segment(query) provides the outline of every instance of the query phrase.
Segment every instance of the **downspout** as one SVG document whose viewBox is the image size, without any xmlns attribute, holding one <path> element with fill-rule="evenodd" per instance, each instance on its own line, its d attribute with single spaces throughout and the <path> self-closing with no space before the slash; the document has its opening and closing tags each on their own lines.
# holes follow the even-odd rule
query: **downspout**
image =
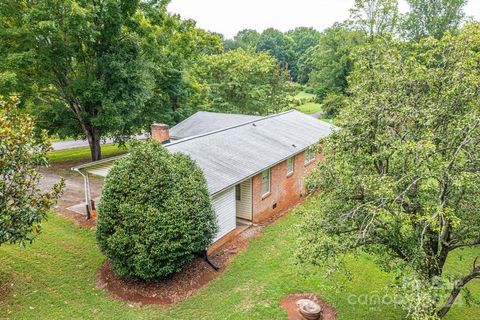
<svg viewBox="0 0 480 320">
<path fill-rule="evenodd" d="M 203 255 L 206 262 L 216 271 L 218 271 L 220 269 L 214 262 L 209 259 L 207 250 L 205 250 L 204 252 L 203 250 Z"/>
<path fill-rule="evenodd" d="M 89 183 L 88 174 L 84 174 L 81 170 L 77 168 L 73 168 L 72 170 L 78 173 L 83 177 L 84 181 L 84 188 L 86 207 L 86 219 L 90 221 L 91 215 L 90 201 L 91 197 Z"/>
</svg>

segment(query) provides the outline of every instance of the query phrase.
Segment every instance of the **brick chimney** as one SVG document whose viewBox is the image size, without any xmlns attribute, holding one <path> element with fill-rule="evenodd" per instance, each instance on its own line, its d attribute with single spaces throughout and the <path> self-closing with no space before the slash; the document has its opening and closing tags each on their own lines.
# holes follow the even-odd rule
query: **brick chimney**
<svg viewBox="0 0 480 320">
<path fill-rule="evenodd" d="M 151 138 L 163 144 L 170 143 L 169 126 L 165 124 L 152 124 L 151 129 Z"/>
</svg>

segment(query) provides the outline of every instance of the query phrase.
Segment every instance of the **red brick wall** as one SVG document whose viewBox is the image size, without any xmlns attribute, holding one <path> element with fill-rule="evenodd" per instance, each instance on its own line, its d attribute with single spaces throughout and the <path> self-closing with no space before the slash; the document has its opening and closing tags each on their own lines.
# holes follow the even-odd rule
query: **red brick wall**
<svg viewBox="0 0 480 320">
<path fill-rule="evenodd" d="M 260 221 L 266 219 L 272 214 L 292 207 L 301 201 L 305 194 L 304 181 L 305 174 L 315 167 L 315 164 L 323 158 L 319 153 L 316 157 L 316 160 L 306 165 L 304 163 L 304 154 L 303 152 L 295 156 L 294 165 L 294 173 L 287 177 L 287 162 L 285 161 L 271 168 L 271 182 L 270 193 L 263 197 L 261 189 L 262 175 L 261 173 L 252 178 L 252 193 L 253 215 L 254 221 Z M 275 203 L 278 205 L 273 209 Z"/>
</svg>

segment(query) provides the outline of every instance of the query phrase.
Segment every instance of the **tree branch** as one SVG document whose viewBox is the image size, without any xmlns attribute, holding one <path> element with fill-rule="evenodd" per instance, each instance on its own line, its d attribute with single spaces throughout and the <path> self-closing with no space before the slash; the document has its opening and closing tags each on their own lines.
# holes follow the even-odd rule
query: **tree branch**
<svg viewBox="0 0 480 320">
<path fill-rule="evenodd" d="M 471 273 L 457 281 L 455 284 L 453 289 L 447 301 L 443 307 L 437 312 L 437 315 L 441 318 L 445 316 L 448 312 L 462 289 L 467 283 L 476 278 L 480 278 L 480 266 L 477 266 L 476 264 L 478 257 L 474 260 L 473 264 L 473 268 Z"/>
</svg>

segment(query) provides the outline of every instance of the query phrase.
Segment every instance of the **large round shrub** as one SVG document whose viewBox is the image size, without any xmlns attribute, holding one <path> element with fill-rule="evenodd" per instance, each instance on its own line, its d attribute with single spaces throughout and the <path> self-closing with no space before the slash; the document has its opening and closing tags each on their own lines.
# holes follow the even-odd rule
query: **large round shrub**
<svg viewBox="0 0 480 320">
<path fill-rule="evenodd" d="M 187 262 L 193 259 L 196 254 L 206 249 L 211 243 L 216 231 L 216 218 L 210 200 L 205 179 L 201 170 L 188 156 L 178 153 L 172 154 L 155 141 L 134 144 L 129 155 L 115 163 L 106 178 L 99 205 L 99 214 L 97 224 L 97 240 L 101 249 L 111 260 L 111 265 L 115 273 L 123 277 L 148 280 L 163 278 L 177 271 Z"/>
</svg>

